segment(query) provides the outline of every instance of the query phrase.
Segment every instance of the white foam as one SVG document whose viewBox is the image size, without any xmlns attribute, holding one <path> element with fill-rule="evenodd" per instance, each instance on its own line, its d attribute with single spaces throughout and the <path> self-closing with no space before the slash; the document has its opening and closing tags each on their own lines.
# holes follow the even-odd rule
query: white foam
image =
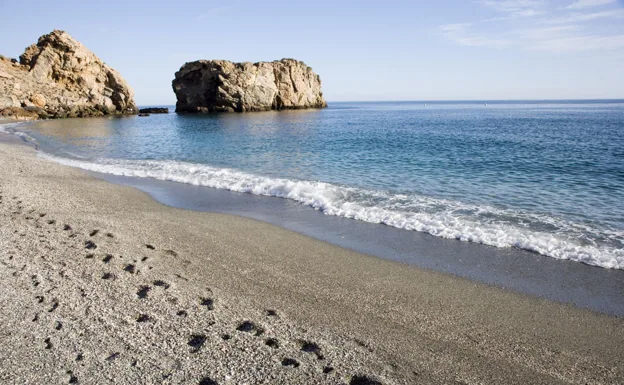
<svg viewBox="0 0 624 385">
<path fill-rule="evenodd" d="M 16 130 L 15 128 L 30 122 L 12 122 L 10 123 L 0 123 L 0 132 L 3 133 L 14 135 L 18 136 L 29 142 L 36 142 L 36 140 L 32 137 L 26 133 L 21 131 Z"/>
<path fill-rule="evenodd" d="M 445 238 L 455 239 L 498 247 L 514 247 L 535 252 L 550 257 L 575 261 L 606 268 L 624 269 L 624 250 L 620 245 L 624 244 L 624 231 L 609 229 L 605 231 L 583 224 L 577 224 L 549 216 L 505 210 L 484 206 L 477 206 L 423 196 L 401 195 L 392 194 L 382 191 L 367 190 L 321 182 L 264 177 L 226 168 L 216 168 L 205 165 L 171 161 L 139 161 L 104 159 L 89 161 L 42 155 L 59 163 L 87 170 L 115 175 L 158 179 L 252 194 L 279 197 L 296 201 L 328 214 L 374 223 L 380 223 L 402 229 L 418 231 Z M 555 231 L 538 231 L 540 225 L 555 228 Z M 607 241 L 596 242 L 595 238 Z"/>
</svg>

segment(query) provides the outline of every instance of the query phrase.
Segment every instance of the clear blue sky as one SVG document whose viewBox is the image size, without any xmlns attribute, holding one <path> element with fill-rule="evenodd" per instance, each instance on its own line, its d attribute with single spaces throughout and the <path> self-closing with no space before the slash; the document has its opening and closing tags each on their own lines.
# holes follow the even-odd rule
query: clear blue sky
<svg viewBox="0 0 624 385">
<path fill-rule="evenodd" d="M 184 62 L 200 59 L 226 59 L 236 61 L 267 61 L 288 57 L 303 60 L 321 75 L 325 95 L 328 101 L 353 100 L 531 99 L 624 98 L 624 0 L 552 0 L 344 1 L 340 0 L 292 1 L 149 1 L 61 1 L 48 2 L 1 0 L 0 54 L 16 57 L 40 36 L 56 28 L 65 30 L 121 73 L 135 90 L 139 105 L 175 103 L 170 81 Z"/>
</svg>

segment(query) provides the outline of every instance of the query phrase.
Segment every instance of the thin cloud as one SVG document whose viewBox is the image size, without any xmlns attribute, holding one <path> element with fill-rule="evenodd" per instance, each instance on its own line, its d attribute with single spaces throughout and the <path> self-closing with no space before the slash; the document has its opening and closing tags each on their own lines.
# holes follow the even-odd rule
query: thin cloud
<svg viewBox="0 0 624 385">
<path fill-rule="evenodd" d="M 558 53 L 566 53 L 587 51 L 594 50 L 614 50 L 624 48 L 624 35 L 604 36 L 588 35 L 586 36 L 574 36 L 562 38 L 539 41 L 527 48 L 538 50 L 543 50 Z"/>
<path fill-rule="evenodd" d="M 539 15 L 545 13 L 541 9 L 545 4 L 544 0 L 502 0 L 504 1 L 496 0 L 480 0 L 479 3 L 484 6 L 492 8 L 500 12 L 507 13 L 514 17 L 529 17 Z"/>
<path fill-rule="evenodd" d="M 515 32 L 517 39 L 522 40 L 529 40 L 542 41 L 569 37 L 573 33 L 580 31 L 581 27 L 577 25 L 566 25 L 564 26 L 538 27 L 533 27 L 524 29 L 520 29 Z"/>
<path fill-rule="evenodd" d="M 596 34 L 593 34 L 581 25 L 565 25 L 561 26 L 539 27 L 519 30 L 515 33 L 517 40 L 522 42 L 522 44 L 526 49 L 546 51 L 558 53 L 566 53 L 579 52 L 593 50 L 612 50 L 624 48 L 624 35 L 601 36 Z"/>
<path fill-rule="evenodd" d="M 486 47 L 501 48 L 510 45 L 509 41 L 502 39 L 490 38 L 486 36 L 482 36 L 476 35 L 470 31 L 471 23 L 460 23 L 456 24 L 449 24 L 440 26 L 439 28 L 443 36 L 461 46 L 482 47 Z"/>
<path fill-rule="evenodd" d="M 571 3 L 567 8 L 557 8 L 553 1 L 548 2 L 541 0 L 507 0 L 503 1 L 479 0 L 478 3 L 486 7 L 495 9 L 501 13 L 499 17 L 477 20 L 461 23 L 443 25 L 439 27 L 439 33 L 447 39 L 458 45 L 472 47 L 506 48 L 511 47 L 535 51 L 546 51 L 554 53 L 568 53 L 595 50 L 611 51 L 615 54 L 624 50 L 624 31 L 620 26 L 618 19 L 624 19 L 624 9 L 618 8 L 591 12 L 589 8 L 615 3 L 611 0 L 578 0 Z M 585 11 L 570 11 L 578 9 Z"/>
<path fill-rule="evenodd" d="M 615 9 L 615 10 L 587 13 L 574 13 L 567 16 L 548 19 L 543 20 L 544 23 L 557 24 L 564 24 L 590 21 L 598 19 L 613 18 L 624 18 L 624 9 Z"/>
<path fill-rule="evenodd" d="M 196 20 L 199 21 L 205 20 L 213 17 L 222 15 L 231 9 L 231 7 L 229 6 L 223 6 L 219 7 L 216 7 L 200 14 L 196 16 Z"/>
<path fill-rule="evenodd" d="M 616 0 L 578 0 L 564 8 L 574 10 L 589 8 L 594 7 L 610 4 L 616 3 L 618 1 Z"/>
</svg>

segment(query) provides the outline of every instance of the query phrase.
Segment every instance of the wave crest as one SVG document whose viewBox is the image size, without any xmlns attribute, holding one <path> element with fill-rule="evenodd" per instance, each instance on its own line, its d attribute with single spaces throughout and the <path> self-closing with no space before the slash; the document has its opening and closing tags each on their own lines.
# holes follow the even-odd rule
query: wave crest
<svg viewBox="0 0 624 385">
<path fill-rule="evenodd" d="M 496 247 L 513 247 L 535 252 L 550 257 L 575 261 L 605 268 L 624 269 L 624 230 L 598 229 L 586 224 L 577 224 L 550 216 L 474 205 L 423 196 L 394 194 L 383 191 L 369 190 L 321 182 L 264 177 L 236 170 L 175 161 L 122 160 L 104 159 L 89 161 L 41 155 L 58 163 L 87 170 L 115 175 L 157 179 L 246 193 L 290 199 L 309 206 L 326 214 L 386 225 L 402 229 L 423 232 L 440 237 L 478 243 Z"/>
</svg>

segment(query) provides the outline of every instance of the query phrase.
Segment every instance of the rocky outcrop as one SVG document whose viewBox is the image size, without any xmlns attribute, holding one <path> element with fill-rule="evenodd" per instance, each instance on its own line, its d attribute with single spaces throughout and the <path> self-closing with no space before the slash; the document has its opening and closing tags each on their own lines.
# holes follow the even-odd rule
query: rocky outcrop
<svg viewBox="0 0 624 385">
<path fill-rule="evenodd" d="M 327 106 L 322 94 L 320 77 L 304 63 L 293 59 L 283 59 L 279 61 L 251 63 L 236 63 L 220 60 L 201 60 L 184 64 L 175 75 L 172 85 L 177 98 L 176 112 L 238 112 L 314 108 L 323 108 Z"/>
<path fill-rule="evenodd" d="M 169 109 L 165 107 L 164 108 L 158 107 L 151 107 L 147 108 L 143 108 L 139 110 L 139 113 L 148 114 L 152 113 L 159 114 L 165 113 L 165 114 L 169 112 Z"/>
<path fill-rule="evenodd" d="M 38 118 L 56 118 L 93 116 L 113 114 L 135 114 L 137 110 L 133 91 L 118 72 L 107 65 L 93 53 L 64 31 L 55 30 L 51 33 L 40 37 L 37 43 L 26 48 L 19 61 L 4 58 L 0 58 L 0 116 L 19 118 L 31 117 L 35 111 Z"/>
</svg>

